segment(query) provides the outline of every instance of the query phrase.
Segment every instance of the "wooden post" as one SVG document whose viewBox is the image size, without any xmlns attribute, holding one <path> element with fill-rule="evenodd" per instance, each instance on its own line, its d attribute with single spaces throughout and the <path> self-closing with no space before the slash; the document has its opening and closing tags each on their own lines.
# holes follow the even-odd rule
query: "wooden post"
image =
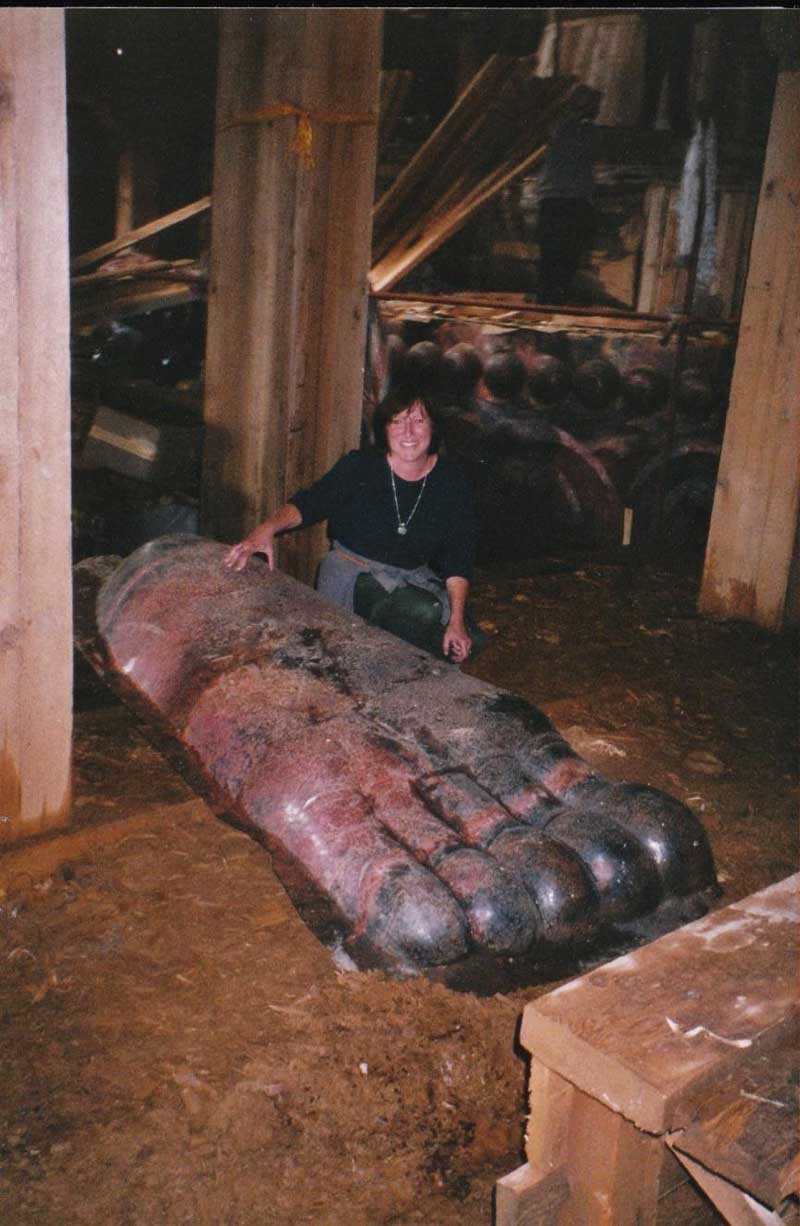
<svg viewBox="0 0 800 1226">
<path fill-rule="evenodd" d="M 380 9 L 304 9 L 221 10 L 205 395 L 206 440 L 203 499 L 204 531 L 222 540 L 234 540 L 250 530 L 298 489 L 322 474 L 347 449 L 358 445 L 360 435 L 369 261 L 379 102 L 382 14 Z M 309 582 L 326 546 L 323 527 L 281 538 L 282 568 Z"/>
<path fill-rule="evenodd" d="M 800 110 L 800 68 L 779 72 L 751 253 L 729 408 L 699 602 L 700 611 L 711 616 L 749 620 L 773 631 L 782 626 L 800 499 L 800 256 L 796 239 L 800 222 L 800 144 L 797 139 L 797 117 Z"/>
<path fill-rule="evenodd" d="M 0 845 L 67 823 L 69 817 L 72 716 L 72 659 L 70 499 L 69 304 L 64 16 L 62 8 L 6 8 L 0 12 L 0 525 Z"/>
<path fill-rule="evenodd" d="M 120 237 L 154 219 L 157 213 L 157 170 L 153 159 L 141 146 L 132 146 L 122 151 L 118 159 L 115 236 Z"/>
<path fill-rule="evenodd" d="M 132 148 L 128 148 L 121 152 L 118 163 L 118 171 L 115 228 L 115 237 L 128 232 L 134 228 L 134 157 Z"/>
</svg>

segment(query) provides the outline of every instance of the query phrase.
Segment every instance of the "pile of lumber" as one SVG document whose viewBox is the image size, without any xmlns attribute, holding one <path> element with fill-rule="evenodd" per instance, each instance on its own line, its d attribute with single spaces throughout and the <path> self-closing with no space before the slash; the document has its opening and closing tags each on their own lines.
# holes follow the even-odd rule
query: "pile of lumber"
<svg viewBox="0 0 800 1226">
<path fill-rule="evenodd" d="M 211 197 L 207 196 L 78 255 L 71 262 L 71 284 L 73 323 L 77 326 L 89 326 L 118 314 L 127 315 L 187 302 L 206 293 L 207 270 L 202 260 L 163 261 L 149 257 L 137 250 L 135 245 L 211 209 Z M 379 116 L 379 148 L 385 148 L 392 139 L 402 116 L 404 104 L 415 75 L 409 71 L 397 70 L 381 72 Z"/>
<path fill-rule="evenodd" d="M 203 262 L 186 259 L 169 261 L 155 259 L 135 249 L 137 244 L 209 210 L 212 200 L 207 196 L 199 200 L 123 234 L 74 258 L 71 262 L 71 286 L 72 320 L 74 326 L 88 326 L 121 313 L 127 315 L 180 304 L 204 295 L 207 273 Z"/>
<path fill-rule="evenodd" d="M 373 265 L 369 280 L 373 293 L 391 288 L 465 224 L 485 204 L 519 176 L 534 169 L 543 156 L 553 125 L 571 114 L 587 114 L 597 100 L 597 93 L 570 77 L 536 77 L 536 57 L 490 56 L 436 129 L 376 205 L 373 214 Z"/>
<path fill-rule="evenodd" d="M 121 261 L 112 261 L 117 267 L 102 267 L 94 273 L 71 278 L 72 323 L 77 328 L 87 328 L 120 316 L 129 316 L 164 308 L 177 306 L 205 297 L 207 278 L 205 266 L 201 262 L 188 259 L 169 261 L 145 258 L 141 262 L 132 260 L 127 268 Z"/>
<path fill-rule="evenodd" d="M 586 113 L 596 101 L 597 93 L 571 77 L 536 77 L 536 58 L 493 55 L 488 59 L 435 130 L 376 204 L 373 213 L 373 265 L 369 280 L 373 293 L 390 289 L 462 227 L 484 205 L 519 176 L 534 169 L 543 156 L 553 125 L 569 115 Z M 212 207 L 208 196 L 82 254 L 72 261 L 75 322 L 86 323 L 117 308 L 132 312 L 187 300 L 201 291 L 206 271 L 185 261 L 180 265 L 119 268 L 112 265 L 88 276 L 85 271 L 116 254 Z M 380 141 L 385 147 L 396 128 L 413 75 L 406 72 L 382 73 L 379 125 Z"/>
</svg>

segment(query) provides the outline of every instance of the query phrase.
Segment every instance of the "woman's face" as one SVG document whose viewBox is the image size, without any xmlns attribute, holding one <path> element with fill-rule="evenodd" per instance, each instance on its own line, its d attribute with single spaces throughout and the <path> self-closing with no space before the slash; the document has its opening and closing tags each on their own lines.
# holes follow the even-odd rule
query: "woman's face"
<svg viewBox="0 0 800 1226">
<path fill-rule="evenodd" d="M 422 401 L 415 401 L 406 409 L 395 415 L 387 425 L 387 439 L 390 456 L 408 462 L 418 461 L 429 453 L 433 431 L 431 419 Z"/>
</svg>

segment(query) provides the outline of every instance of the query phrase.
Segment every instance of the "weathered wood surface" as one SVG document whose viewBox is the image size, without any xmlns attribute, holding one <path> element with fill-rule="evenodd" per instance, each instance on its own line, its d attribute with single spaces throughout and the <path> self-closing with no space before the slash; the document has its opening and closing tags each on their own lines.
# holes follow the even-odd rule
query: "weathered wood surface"
<svg viewBox="0 0 800 1226">
<path fill-rule="evenodd" d="M 682 274 L 677 266 L 677 211 L 680 189 L 674 182 L 653 182 L 644 195 L 644 227 L 637 307 L 642 312 L 665 312 L 676 307 Z M 739 316 L 754 224 L 758 185 L 754 180 L 751 185 L 720 188 L 716 234 L 717 268 L 709 291 L 720 298 L 719 312 L 722 319 L 729 320 Z"/>
<path fill-rule="evenodd" d="M 713 1095 L 711 1108 L 706 1107 L 686 1130 L 670 1137 L 670 1145 L 681 1155 L 688 1155 L 719 1176 L 742 1189 L 772 1208 L 778 1208 L 786 1196 L 799 1193 L 796 1167 L 800 1143 L 800 1114 L 798 1110 L 798 1085 L 800 1077 L 800 1054 L 795 1033 L 792 1041 L 781 1045 L 779 1049 L 745 1063 L 728 1089 L 727 1100 L 720 1109 Z"/>
<path fill-rule="evenodd" d="M 690 1123 L 707 1089 L 749 1058 L 777 1046 L 793 1027 L 797 1013 L 797 974 L 800 877 L 794 877 L 695 922 L 558 989 L 525 1007 L 520 1042 L 544 1064 L 645 1131 L 658 1133 Z"/>
<path fill-rule="evenodd" d="M 604 1098 L 594 1098 L 533 1058 L 530 1079 L 530 1118 L 525 1152 L 532 1170 L 544 1173 L 561 1171 L 567 1179 L 569 1194 L 554 1221 L 561 1226 L 585 1226 L 603 1222 L 611 1226 L 656 1226 L 656 1192 L 662 1160 L 660 1139 L 639 1130 L 620 1114 L 608 1109 Z M 537 1204 L 542 1192 L 537 1188 L 529 1203 Z"/>
<path fill-rule="evenodd" d="M 800 249 L 796 240 L 800 218 L 800 143 L 797 139 L 797 116 L 800 111 L 800 69 L 779 73 L 750 259 L 728 414 L 699 602 L 699 611 L 710 616 L 748 620 L 773 631 L 782 626 L 800 507 Z"/>
<path fill-rule="evenodd" d="M 769 1210 L 797 1187 L 796 1077 L 798 1008 L 796 977 L 800 907 L 798 874 L 562 986 L 525 1007 L 520 1042 L 531 1054 L 526 1166 L 508 1176 L 514 1195 L 503 1199 L 498 1188 L 498 1226 L 540 1221 L 539 1212 L 549 1205 L 553 1226 L 696 1226 L 717 1219 L 695 1187 L 698 1183 L 736 1226 L 773 1220 Z M 552 1183 L 565 1180 L 568 1194 L 555 1209 L 551 1206 Z M 676 1155 L 691 1173 L 691 1180 L 676 1161 Z"/>
<path fill-rule="evenodd" d="M 207 530 L 219 539 L 234 540 L 251 530 L 297 490 L 323 474 L 360 437 L 367 306 L 367 279 L 377 138 L 382 17 L 379 9 L 305 9 L 225 10 L 221 12 L 207 348 L 206 353 L 204 503 Z M 326 543 L 321 527 L 283 542 L 281 564 L 299 578 L 311 580 Z M 289 104 L 308 118 L 313 165 L 295 147 L 302 118 L 293 112 L 257 119 L 265 110 Z"/>
<path fill-rule="evenodd" d="M 531 1130 L 528 1141 L 529 1162 L 497 1182 L 495 1226 L 630 1226 L 718 1226 L 719 1218 L 709 1203 L 700 1198 L 683 1166 L 658 1138 L 639 1133 L 634 1126 L 543 1067 L 534 1058 L 531 1070 Z"/>
<path fill-rule="evenodd" d="M 11 8 L 0 11 L 0 378 L 0 764 L 0 845 L 66 824 L 69 819 L 72 712 L 72 626 L 71 617 L 69 303 L 67 208 L 66 109 L 63 9 Z"/>
<path fill-rule="evenodd" d="M 495 1226 L 552 1226 L 558 1219 L 559 1211 L 569 1196 L 569 1186 L 565 1173 L 560 1169 L 540 1176 L 527 1162 L 497 1182 L 495 1194 Z"/>
<path fill-rule="evenodd" d="M 95 590 L 96 559 L 75 568 L 85 600 L 78 621 L 81 646 L 103 674 L 172 743 L 194 782 L 216 807 L 263 839 L 294 903 L 323 941 L 340 943 L 359 966 L 380 966 L 395 973 L 424 973 L 482 991 L 499 982 L 542 980 L 590 949 L 635 943 L 652 922 L 670 927 L 703 909 L 716 890 L 713 863 L 702 826 L 682 804 L 653 788 L 604 781 L 572 750 L 540 711 L 515 696 L 483 683 L 334 607 L 307 588 L 253 560 L 242 574 L 223 567 L 224 545 L 187 537 L 165 537 L 132 554 Z"/>
<path fill-rule="evenodd" d="M 702 1164 L 684 1154 L 678 1154 L 680 1160 L 695 1182 L 721 1214 L 728 1226 L 786 1226 L 783 1216 L 768 1209 L 761 1203 L 738 1187 L 709 1170 Z"/>
</svg>

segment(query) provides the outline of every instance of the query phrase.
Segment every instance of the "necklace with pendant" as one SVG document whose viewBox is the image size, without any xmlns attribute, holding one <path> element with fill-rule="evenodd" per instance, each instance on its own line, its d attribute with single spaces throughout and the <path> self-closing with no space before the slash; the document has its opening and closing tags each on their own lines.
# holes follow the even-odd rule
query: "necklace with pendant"
<svg viewBox="0 0 800 1226">
<path fill-rule="evenodd" d="M 412 509 L 405 520 L 401 520 L 394 473 L 390 463 L 389 465 L 390 477 L 397 522 L 397 534 L 402 536 L 406 535 L 410 523 L 419 506 L 421 500 L 424 493 L 429 473 L 427 471 L 423 479 L 422 485 L 416 500 Z"/>
</svg>

